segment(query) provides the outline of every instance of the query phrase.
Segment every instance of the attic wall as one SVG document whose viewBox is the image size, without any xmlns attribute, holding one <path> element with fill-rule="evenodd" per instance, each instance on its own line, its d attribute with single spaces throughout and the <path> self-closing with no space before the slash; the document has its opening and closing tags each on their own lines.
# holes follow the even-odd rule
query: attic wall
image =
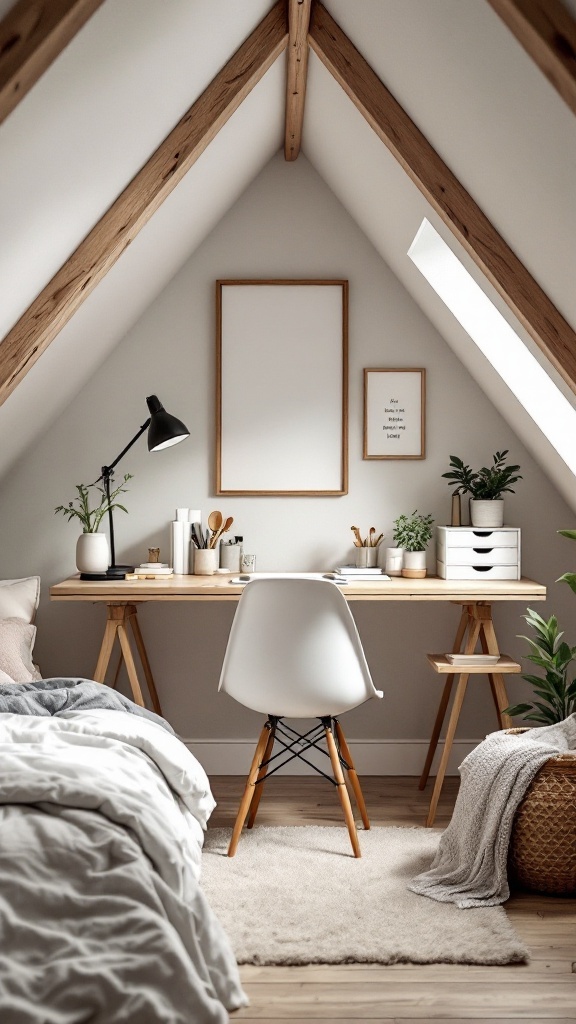
<svg viewBox="0 0 576 1024">
<path fill-rule="evenodd" d="M 72 498 L 74 483 L 95 479 L 103 462 L 111 462 L 146 417 L 145 396 L 153 392 L 192 429 L 189 441 L 161 453 L 149 454 L 142 439 L 118 468 L 134 474 L 126 500 L 130 515 L 116 515 L 118 558 L 144 561 L 148 546 L 160 544 L 163 557 L 168 557 L 168 525 L 177 506 L 201 507 L 205 516 L 215 507 L 234 516 L 234 531 L 244 536 L 245 549 L 255 552 L 259 570 L 324 570 L 352 557 L 350 524 L 383 530 L 392 544 L 392 519 L 415 508 L 432 513 L 438 523 L 447 523 L 451 495 L 441 476 L 453 451 L 474 465 L 486 461 L 496 449 L 509 448 L 525 478 L 507 501 L 507 522 L 523 527 L 524 573 L 549 585 L 553 596 L 541 611 L 554 609 L 565 622 L 574 621 L 574 596 L 554 580 L 570 565 L 570 543 L 556 536 L 556 529 L 574 524 L 568 509 L 518 439 L 305 158 L 289 165 L 277 154 L 50 429 L 4 481 L 0 498 L 1 550 L 0 577 L 41 574 L 43 589 L 36 653 L 44 675 L 92 675 L 104 624 L 104 607 L 49 602 L 48 587 L 73 572 L 77 529 L 52 513 L 55 506 Z M 337 498 L 218 498 L 214 496 L 214 281 L 230 277 L 298 277 L 347 278 L 350 283 L 350 494 Z M 456 608 L 441 604 L 365 604 L 353 607 L 376 686 L 385 690 L 384 702 L 352 711 L 346 728 L 352 739 L 389 744 L 395 762 L 386 770 L 419 771 L 439 694 L 439 683 L 425 665 L 425 651 L 449 649 L 456 626 Z M 233 606 L 171 603 L 142 606 L 139 614 L 165 714 L 185 739 L 231 741 L 256 737 L 260 718 L 216 692 Z M 427 368 L 427 459 L 421 462 L 362 461 L 362 369 L 366 367 L 414 366 Z M 482 681 L 471 688 L 459 735 L 475 741 L 495 727 Z M 522 604 L 498 608 L 495 617 L 502 644 L 512 656 L 521 654 Z M 522 682 L 511 687 L 512 699 L 521 694 Z"/>
</svg>

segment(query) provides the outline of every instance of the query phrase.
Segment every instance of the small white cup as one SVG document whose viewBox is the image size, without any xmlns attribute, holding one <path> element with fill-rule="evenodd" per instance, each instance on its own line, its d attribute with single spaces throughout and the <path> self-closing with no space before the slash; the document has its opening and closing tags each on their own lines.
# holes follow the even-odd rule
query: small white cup
<svg viewBox="0 0 576 1024">
<path fill-rule="evenodd" d="M 219 552 L 214 548 L 194 549 L 194 575 L 213 575 L 218 567 L 218 560 Z"/>
<path fill-rule="evenodd" d="M 402 576 L 403 559 L 404 549 L 400 548 L 386 548 L 385 573 L 390 576 Z"/>
<path fill-rule="evenodd" d="M 241 559 L 241 573 L 255 573 L 255 554 L 243 553 Z"/>
</svg>

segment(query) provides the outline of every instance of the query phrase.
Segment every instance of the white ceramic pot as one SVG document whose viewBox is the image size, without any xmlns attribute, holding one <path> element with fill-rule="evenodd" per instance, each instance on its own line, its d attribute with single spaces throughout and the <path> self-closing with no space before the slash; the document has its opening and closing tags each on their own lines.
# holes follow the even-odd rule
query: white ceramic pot
<svg viewBox="0 0 576 1024">
<path fill-rule="evenodd" d="M 476 527 L 487 528 L 497 528 L 503 526 L 504 516 L 504 499 L 486 500 L 470 499 L 470 511 L 471 525 Z"/>
<path fill-rule="evenodd" d="M 219 552 L 217 548 L 204 548 L 202 549 L 195 549 L 194 554 L 194 575 L 210 575 L 215 573 L 219 563 Z"/>
<path fill-rule="evenodd" d="M 410 578 L 422 578 L 426 576 L 426 550 L 412 552 L 405 550 L 403 557 L 402 576 Z"/>
<path fill-rule="evenodd" d="M 105 573 L 109 565 L 109 554 L 108 541 L 105 534 L 97 533 L 84 533 L 79 536 L 76 547 L 76 563 L 78 571 L 82 573 Z"/>
</svg>

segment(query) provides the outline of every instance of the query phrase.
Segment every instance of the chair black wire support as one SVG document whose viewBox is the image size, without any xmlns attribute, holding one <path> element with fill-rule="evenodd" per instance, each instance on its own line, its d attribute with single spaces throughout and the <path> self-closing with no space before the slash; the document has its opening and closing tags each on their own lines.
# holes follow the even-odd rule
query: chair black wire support
<svg viewBox="0 0 576 1024">
<path fill-rule="evenodd" d="M 361 855 L 350 799 L 343 772 L 346 772 L 360 812 L 364 828 L 369 829 L 370 825 L 360 784 L 342 728 L 338 719 L 331 716 L 322 716 L 306 733 L 300 733 L 279 716 L 269 714 L 261 733 L 254 756 L 228 851 L 228 856 L 234 856 L 242 829 L 247 818 L 247 828 L 251 829 L 254 824 L 264 784 L 271 776 L 297 758 L 301 760 L 336 787 L 355 856 Z M 331 776 L 307 757 L 306 752 L 316 749 L 330 760 L 332 771 Z M 273 753 L 275 743 L 282 748 Z M 324 738 L 327 750 L 320 742 Z"/>
</svg>

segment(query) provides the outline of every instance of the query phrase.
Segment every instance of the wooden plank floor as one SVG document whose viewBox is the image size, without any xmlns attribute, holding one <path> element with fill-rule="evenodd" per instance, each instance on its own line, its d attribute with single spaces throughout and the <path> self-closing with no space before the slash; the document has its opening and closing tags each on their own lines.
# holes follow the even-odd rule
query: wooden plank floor
<svg viewBox="0 0 576 1024">
<path fill-rule="evenodd" d="M 321 1021 L 325 1024 L 352 1024 L 364 1021 L 407 1024 L 431 1020 L 437 1024 L 479 1021 L 497 1024 L 513 1020 L 567 1024 L 576 1021 L 576 900 L 515 893 L 505 906 L 512 923 L 532 951 L 530 964 L 493 967 L 458 965 L 315 965 L 300 967 L 241 967 L 241 976 L 252 1005 L 232 1015 L 232 1021 L 289 1022 Z M 343 825 L 334 788 L 318 777 L 283 777 L 272 779 L 263 794 L 257 824 L 300 824 Z M 362 783 L 372 825 L 423 825 L 430 789 L 421 794 L 413 777 L 363 778 Z M 210 821 L 210 827 L 232 827 L 245 781 L 238 777 L 211 777 L 212 788 L 218 805 Z M 457 791 L 458 779 L 447 779 L 436 819 L 439 828 L 449 821 Z"/>
</svg>

